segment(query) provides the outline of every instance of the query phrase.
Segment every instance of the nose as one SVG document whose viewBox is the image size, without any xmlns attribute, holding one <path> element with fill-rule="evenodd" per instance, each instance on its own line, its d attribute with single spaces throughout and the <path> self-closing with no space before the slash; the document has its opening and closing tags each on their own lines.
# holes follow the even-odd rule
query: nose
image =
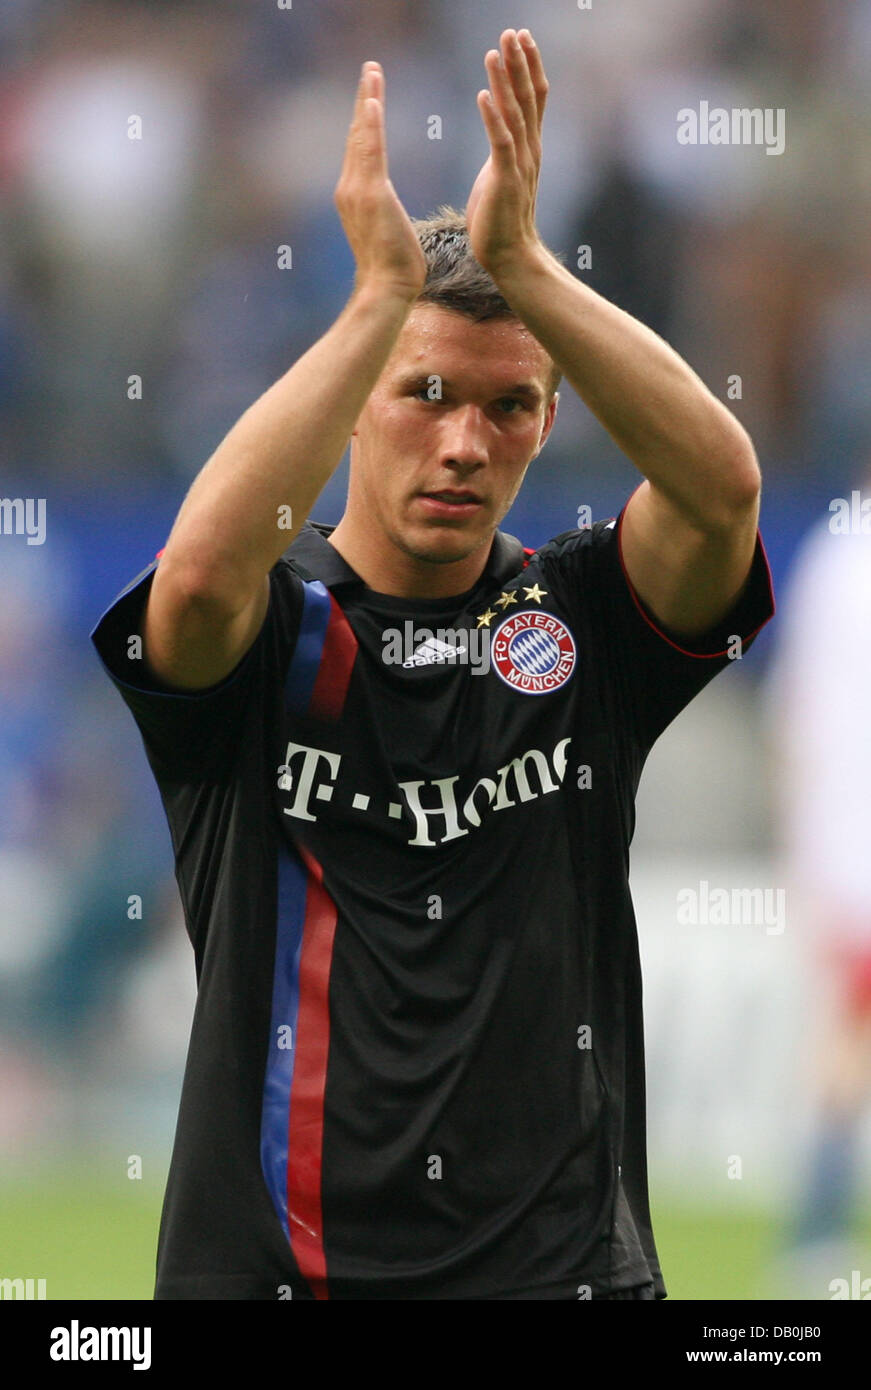
<svg viewBox="0 0 871 1390">
<path fill-rule="evenodd" d="M 486 465 L 489 455 L 488 433 L 489 429 L 486 414 L 476 405 L 469 403 L 446 412 L 443 419 L 440 442 L 441 461 L 445 466 L 457 468 L 465 473 Z"/>
</svg>

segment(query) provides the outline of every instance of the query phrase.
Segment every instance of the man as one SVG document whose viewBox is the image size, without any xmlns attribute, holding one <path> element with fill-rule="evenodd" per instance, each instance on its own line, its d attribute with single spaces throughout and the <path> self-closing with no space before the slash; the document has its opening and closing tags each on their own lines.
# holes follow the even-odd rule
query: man
<svg viewBox="0 0 871 1390">
<path fill-rule="evenodd" d="M 491 88 L 477 97 L 491 151 L 470 195 L 465 221 L 450 213 L 414 229 L 387 178 L 381 67 L 365 63 L 335 201 L 358 264 L 353 295 L 333 328 L 241 418 L 193 483 L 162 553 L 100 620 L 93 639 L 140 727 L 167 813 L 200 986 L 158 1250 L 157 1298 L 664 1298 L 647 1203 L 640 972 L 627 873 L 635 790 L 647 750 L 668 722 L 772 613 L 769 574 L 757 531 L 759 471 L 746 433 L 661 339 L 574 280 L 539 243 L 534 216 L 547 79 L 531 35 L 507 29 L 485 60 Z M 617 521 L 566 533 L 534 553 L 497 529 L 553 422 L 561 370 L 646 476 Z M 347 510 L 334 530 L 305 519 L 351 437 Z M 425 637 L 405 655 L 391 637 L 409 621 Z M 491 636 L 486 660 L 473 665 L 482 630 Z"/>
<path fill-rule="evenodd" d="M 870 459 L 852 489 L 830 503 L 827 519 L 814 525 L 803 540 L 794 559 L 767 700 L 777 776 L 775 782 L 788 895 L 808 993 L 800 1011 L 804 1049 L 797 1068 L 805 1111 L 801 1136 L 804 1152 L 794 1196 L 796 1206 L 770 1274 L 781 1296 L 817 1299 L 848 1296 L 852 1269 L 863 1269 L 871 1255 L 858 1230 L 869 1177 L 862 1139 L 871 1100 L 871 862 L 867 851 L 871 820 L 871 732 L 867 715 L 871 670 L 871 541 L 856 505 L 871 489 Z M 814 661 L 807 661 L 808 634 L 812 634 Z"/>
</svg>

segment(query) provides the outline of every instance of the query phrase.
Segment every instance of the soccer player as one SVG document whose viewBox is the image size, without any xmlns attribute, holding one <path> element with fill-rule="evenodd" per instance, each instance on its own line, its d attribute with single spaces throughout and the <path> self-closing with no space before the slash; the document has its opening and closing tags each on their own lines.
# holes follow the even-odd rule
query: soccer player
<svg viewBox="0 0 871 1390">
<path fill-rule="evenodd" d="M 199 991 L 158 1248 L 156 1298 L 632 1299 L 666 1296 L 648 1213 L 640 967 L 627 874 L 634 797 L 645 756 L 661 730 L 773 613 L 769 575 L 757 527 L 760 478 L 751 440 L 665 342 L 570 275 L 540 242 L 534 219 L 547 79 L 529 31 L 506 30 L 485 61 L 490 86 L 477 99 L 491 149 L 464 211 L 412 225 L 387 176 L 382 68 L 364 63 L 335 202 L 357 262 L 351 299 L 331 329 L 242 416 L 193 483 L 162 552 L 115 600 L 92 634 L 105 666 L 136 719 L 167 812 Z M 535 552 L 498 528 L 552 425 L 562 372 L 645 476 L 617 518 L 559 535 Z M 307 517 L 351 438 L 347 509 L 334 529 Z"/>
</svg>

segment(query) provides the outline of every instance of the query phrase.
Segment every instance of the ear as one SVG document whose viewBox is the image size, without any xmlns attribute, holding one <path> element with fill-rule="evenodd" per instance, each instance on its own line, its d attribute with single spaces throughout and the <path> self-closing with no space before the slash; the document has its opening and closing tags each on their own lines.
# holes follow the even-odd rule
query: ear
<svg viewBox="0 0 871 1390">
<path fill-rule="evenodd" d="M 559 397 L 559 392 L 555 393 L 546 410 L 538 445 L 533 458 L 536 458 L 541 451 L 551 431 L 554 421 L 558 405 Z"/>
</svg>

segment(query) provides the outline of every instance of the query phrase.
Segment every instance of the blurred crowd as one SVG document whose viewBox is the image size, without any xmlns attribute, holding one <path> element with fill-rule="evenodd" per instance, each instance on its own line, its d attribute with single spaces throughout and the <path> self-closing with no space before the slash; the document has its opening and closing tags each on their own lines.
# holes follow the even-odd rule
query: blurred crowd
<svg viewBox="0 0 871 1390">
<path fill-rule="evenodd" d="M 236 416 L 320 334 L 345 300 L 352 266 L 332 202 L 359 64 L 376 55 L 386 68 L 391 176 L 412 215 L 423 216 L 440 202 L 462 203 L 486 151 L 474 93 L 484 83 L 483 56 L 507 21 L 504 0 L 461 5 L 449 0 L 325 0 L 284 10 L 268 0 L 8 2 L 0 19 L 0 217 L 1 462 L 36 461 L 56 478 L 189 480 Z M 573 266 L 578 244 L 591 246 L 589 282 L 670 338 L 718 393 L 738 374 L 744 391 L 736 404 L 768 466 L 797 480 L 823 468 L 837 475 L 839 454 L 868 436 L 869 268 L 871 10 L 864 0 L 836 7 L 823 0 L 666 0 L 577 9 L 550 0 L 530 15 L 552 81 L 540 199 L 540 227 Z M 687 147 L 675 139 L 675 113 L 703 98 L 712 106 L 784 109 L 786 150 L 773 158 L 758 147 Z M 142 401 L 131 410 L 126 379 L 142 377 Z M 280 245 L 294 249 L 293 269 L 278 269 Z M 441 116 L 440 139 L 431 139 L 433 114 Z"/>
<path fill-rule="evenodd" d="M 75 1060 L 116 1035 L 131 989 L 168 938 L 181 937 L 168 834 L 133 723 L 98 666 L 86 634 L 116 593 L 161 547 L 188 485 L 234 421 L 329 326 L 348 296 L 354 267 L 332 200 L 361 62 L 376 57 L 385 66 L 390 175 L 411 216 L 464 202 L 487 148 L 474 94 L 485 84 L 483 55 L 508 24 L 532 27 L 550 79 L 539 209 L 541 235 L 573 270 L 588 246 L 587 282 L 665 336 L 749 428 L 762 464 L 768 510 L 762 528 L 779 581 L 802 529 L 871 473 L 871 2 L 804 0 L 625 0 L 618 6 L 539 0 L 526 11 L 502 0 L 297 0 L 286 8 L 269 0 L 3 0 L 0 28 L 0 493 L 48 498 L 46 545 L 0 535 L 0 1035 L 14 1044 L 0 1050 L 0 1151 L 24 1141 L 32 1118 L 13 1102 L 38 1058 Z M 533 545 L 573 525 L 579 504 L 612 516 L 637 480 L 632 469 L 565 385 L 558 426 L 505 526 Z M 677 113 L 706 99 L 712 106 L 784 109 L 786 150 L 774 157 L 758 146 L 681 145 L 676 138 Z M 314 511 L 319 520 L 338 521 L 345 486 L 340 472 Z M 142 1032 L 157 1066 L 166 1059 L 160 1021 Z M 127 916 L 130 894 L 143 897 L 142 919 Z"/>
</svg>

